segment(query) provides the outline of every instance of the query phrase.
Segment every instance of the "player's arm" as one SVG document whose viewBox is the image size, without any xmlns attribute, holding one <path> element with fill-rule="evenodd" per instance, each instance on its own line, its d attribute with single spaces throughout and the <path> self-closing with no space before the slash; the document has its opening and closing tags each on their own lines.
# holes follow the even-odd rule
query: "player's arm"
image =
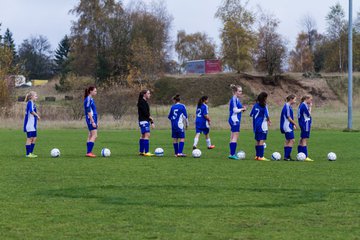
<svg viewBox="0 0 360 240">
<path fill-rule="evenodd" d="M 29 113 L 31 114 L 37 118 L 39 120 L 40 120 L 40 116 L 35 112 L 33 111 Z"/>
<path fill-rule="evenodd" d="M 31 114 L 37 118 L 39 121 L 40 119 L 40 118 L 38 114 L 34 111 L 34 105 L 30 100 L 29 102 L 30 106 L 29 104 L 30 108 L 30 114 Z"/>
<path fill-rule="evenodd" d="M 88 111 L 87 114 L 90 120 L 91 125 L 95 128 L 98 126 L 96 124 L 91 113 L 91 111 Z"/>
<path fill-rule="evenodd" d="M 271 122 L 268 110 L 267 106 L 265 109 L 265 116 L 269 126 L 271 126 Z"/>
<path fill-rule="evenodd" d="M 287 118 L 289 122 L 291 122 L 294 126 L 295 130 L 297 128 L 297 124 L 296 123 L 292 118 L 288 116 Z"/>
</svg>

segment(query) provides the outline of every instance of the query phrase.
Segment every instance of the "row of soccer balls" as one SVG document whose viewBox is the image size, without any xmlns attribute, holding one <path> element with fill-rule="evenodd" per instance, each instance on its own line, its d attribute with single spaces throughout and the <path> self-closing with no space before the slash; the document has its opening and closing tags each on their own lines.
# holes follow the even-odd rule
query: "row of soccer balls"
<svg viewBox="0 0 360 240">
<path fill-rule="evenodd" d="M 107 148 L 103 148 L 101 151 L 101 156 L 106 157 L 110 157 L 111 153 L 111 151 Z M 281 159 L 281 155 L 279 152 L 275 152 L 271 155 L 271 159 L 275 161 L 279 161 Z M 199 149 L 194 149 L 192 152 L 192 156 L 195 158 L 200 158 L 202 153 Z M 328 153 L 327 157 L 329 161 L 334 161 L 338 158 L 334 152 L 329 152 L 331 153 Z M 154 152 L 156 156 L 160 157 L 164 155 L 164 150 L 161 148 L 156 148 Z M 51 156 L 54 157 L 59 157 L 60 155 L 60 150 L 56 148 L 55 148 L 51 150 Z M 299 161 L 303 161 L 306 159 L 306 155 L 301 152 L 297 154 L 296 159 Z M 237 157 L 242 160 L 245 159 L 246 155 L 244 151 L 240 151 L 237 153 Z"/>
</svg>

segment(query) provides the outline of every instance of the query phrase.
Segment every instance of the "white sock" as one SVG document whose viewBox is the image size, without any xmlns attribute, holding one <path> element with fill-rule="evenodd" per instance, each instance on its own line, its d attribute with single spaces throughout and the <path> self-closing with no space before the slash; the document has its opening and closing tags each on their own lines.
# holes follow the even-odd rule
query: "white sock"
<svg viewBox="0 0 360 240">
<path fill-rule="evenodd" d="M 200 138 L 194 138 L 194 142 L 193 146 L 197 146 L 199 139 Z"/>
<path fill-rule="evenodd" d="M 209 137 L 207 140 L 206 138 L 207 147 L 210 147 L 211 145 L 211 139 Z"/>
</svg>

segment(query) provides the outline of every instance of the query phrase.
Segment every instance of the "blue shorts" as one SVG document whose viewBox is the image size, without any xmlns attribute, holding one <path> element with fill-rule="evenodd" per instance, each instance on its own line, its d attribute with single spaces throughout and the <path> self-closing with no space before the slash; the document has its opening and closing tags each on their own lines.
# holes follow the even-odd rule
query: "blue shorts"
<svg viewBox="0 0 360 240">
<path fill-rule="evenodd" d="M 235 125 L 229 122 L 229 124 L 231 128 L 231 132 L 240 132 L 240 122 L 236 122 L 239 124 L 235 124 Z"/>
<path fill-rule="evenodd" d="M 139 121 L 139 125 L 141 133 L 141 134 L 150 133 L 150 122 L 146 121 L 141 121 L 140 123 Z"/>
<path fill-rule="evenodd" d="M 255 132 L 255 140 L 257 141 L 266 140 L 267 138 L 267 132 Z"/>
<path fill-rule="evenodd" d="M 174 131 L 176 132 L 172 131 L 172 138 L 176 138 L 174 139 L 181 138 L 185 138 L 185 132 L 183 131 Z"/>
<path fill-rule="evenodd" d="M 94 128 L 91 123 L 89 118 L 86 118 L 86 120 L 87 126 L 89 131 L 96 130 L 97 130 L 97 116 L 95 115 L 94 114 L 93 119 L 96 125 L 96 127 Z"/>
<path fill-rule="evenodd" d="M 199 134 L 204 133 L 202 134 L 207 135 L 209 133 L 210 129 L 208 128 L 200 128 L 196 127 L 196 133 L 201 133 Z"/>
<path fill-rule="evenodd" d="M 27 138 L 32 138 L 37 137 L 37 131 L 32 131 L 30 132 L 26 132 L 27 136 Z"/>
<path fill-rule="evenodd" d="M 303 138 L 310 138 L 310 131 L 306 131 L 302 129 L 301 128 L 301 133 L 300 137 Z"/>
<path fill-rule="evenodd" d="M 290 140 L 295 138 L 294 133 L 294 131 L 290 131 L 292 132 L 286 132 L 285 135 L 286 140 Z"/>
</svg>

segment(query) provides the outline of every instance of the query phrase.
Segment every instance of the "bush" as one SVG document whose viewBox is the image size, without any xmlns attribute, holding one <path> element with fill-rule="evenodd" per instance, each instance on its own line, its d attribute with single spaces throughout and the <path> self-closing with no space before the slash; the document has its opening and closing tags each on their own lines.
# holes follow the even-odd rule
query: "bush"
<svg viewBox="0 0 360 240">
<path fill-rule="evenodd" d="M 137 99 L 137 95 L 132 91 L 128 89 L 123 89 L 115 85 L 109 88 L 100 89 L 98 91 L 98 95 L 96 99 L 97 108 L 100 115 L 107 114 L 112 115 L 115 120 L 120 120 L 128 110 L 130 106 L 135 106 Z M 110 89 L 106 91 L 105 89 Z"/>
<path fill-rule="evenodd" d="M 73 74 L 69 74 L 60 78 L 60 85 L 56 84 L 55 87 L 56 90 L 62 92 L 73 91 L 82 90 L 91 85 L 95 85 L 95 79 L 91 77 L 77 76 Z"/>
</svg>

